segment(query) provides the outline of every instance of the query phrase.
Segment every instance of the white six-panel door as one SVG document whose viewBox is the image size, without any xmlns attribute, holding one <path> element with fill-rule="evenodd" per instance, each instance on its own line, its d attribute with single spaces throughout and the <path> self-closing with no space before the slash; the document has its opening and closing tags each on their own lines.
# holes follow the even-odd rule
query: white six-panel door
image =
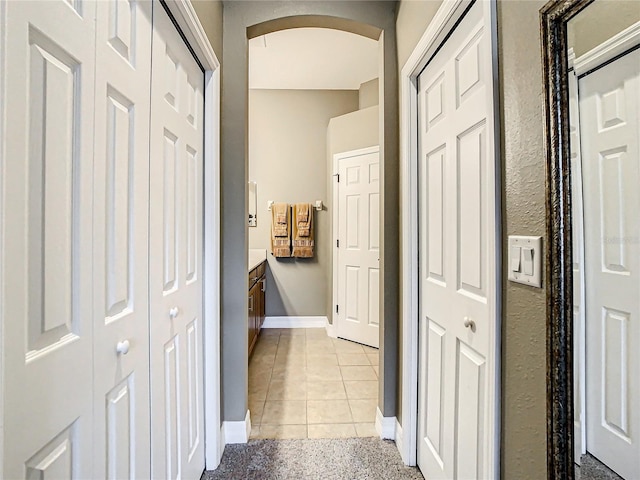
<svg viewBox="0 0 640 480">
<path fill-rule="evenodd" d="M 495 452 L 495 343 L 496 318 L 495 313 L 496 266 L 495 239 L 495 168 L 493 136 L 493 107 L 491 103 L 492 74 L 490 64 L 489 35 L 485 21 L 487 14 L 485 2 L 476 2 L 440 50 L 418 77 L 419 149 L 419 268 L 420 276 L 418 450 L 418 464 L 427 479 L 491 479 Z"/>
<path fill-rule="evenodd" d="M 96 31 L 96 63 L 93 238 L 94 330 L 94 478 L 120 479 L 131 478 L 150 478 L 149 373 L 148 230 L 149 196 L 149 130 L 151 67 L 152 2 L 148 1 L 97 1 Z"/>
<path fill-rule="evenodd" d="M 95 51 L 95 2 L 59 1 L 41 2 L 6 2 L 6 67 L 0 75 L 6 76 L 6 156 L 2 178 L 5 199 L 3 212 L 2 267 L 4 334 L 3 342 L 5 411 L 4 478 L 92 478 L 93 375 L 92 242 L 93 126 Z"/>
<path fill-rule="evenodd" d="M 152 478 L 198 478 L 204 469 L 203 408 L 202 274 L 203 168 L 203 107 L 204 75 L 162 8 L 155 8 L 154 23 L 151 102 L 150 265 L 150 346 L 151 370 Z"/>
<path fill-rule="evenodd" d="M 168 469 L 157 468 L 154 478 L 199 478 L 204 466 L 201 313 L 202 218 L 203 76 L 159 2 L 54 0 L 38 2 L 6 2 L 6 57 L 5 153 L 2 175 L 4 201 L 2 212 L 2 297 L 4 377 L 4 407 L 3 478 L 151 478 L 151 419 L 160 448 L 153 456 Z M 166 411 L 150 416 L 149 297 L 160 304 L 173 293 L 179 296 L 177 321 L 166 324 L 151 319 L 151 330 L 167 340 L 158 340 L 154 384 L 161 398 L 153 404 Z M 158 116 L 155 140 L 159 148 L 150 162 L 150 117 Z M 151 85 L 152 33 L 161 64 L 156 65 L 156 81 Z M 149 239 L 149 214 L 153 232 L 161 237 L 159 253 Z M 159 210 L 149 206 L 150 174 L 156 180 L 153 198 Z M 174 117 L 162 109 L 162 102 L 174 103 Z M 165 140 L 172 135 L 176 149 L 173 158 Z M 151 111 L 151 91 L 160 97 Z M 162 254 L 173 249 L 173 265 Z M 167 280 L 173 274 L 175 283 L 167 290 Z"/>
<path fill-rule="evenodd" d="M 338 174 L 337 191 L 337 206 L 338 226 L 336 236 L 339 246 L 335 251 L 338 259 L 337 264 L 337 333 L 339 337 L 354 341 L 377 348 L 379 344 L 379 260 L 380 253 L 379 236 L 379 152 L 377 148 L 370 151 L 336 156 Z"/>
<path fill-rule="evenodd" d="M 586 292 L 586 386 L 587 450 L 604 463 L 626 479 L 636 478 L 640 469 L 640 414 L 637 409 L 640 404 L 640 306 L 638 299 L 640 288 L 640 195 L 639 191 L 640 179 L 640 50 L 636 50 L 579 80 L 580 120 L 583 171 Z"/>
</svg>

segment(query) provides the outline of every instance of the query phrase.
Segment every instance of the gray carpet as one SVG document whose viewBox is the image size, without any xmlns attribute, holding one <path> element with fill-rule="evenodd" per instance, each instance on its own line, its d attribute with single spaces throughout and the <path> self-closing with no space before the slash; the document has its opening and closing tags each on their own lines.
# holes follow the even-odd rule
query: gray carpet
<svg viewBox="0 0 640 480">
<path fill-rule="evenodd" d="M 254 479 L 327 479 L 369 480 L 424 479 L 419 470 L 404 465 L 394 442 L 381 440 L 376 438 L 350 438 L 346 439 L 262 440 L 251 440 L 247 445 L 227 445 L 220 466 L 214 471 L 205 471 L 201 480 L 229 479 L 235 480 Z"/>
<path fill-rule="evenodd" d="M 581 455 L 581 466 L 575 466 L 576 480 L 621 480 L 623 479 L 590 454 Z"/>
</svg>

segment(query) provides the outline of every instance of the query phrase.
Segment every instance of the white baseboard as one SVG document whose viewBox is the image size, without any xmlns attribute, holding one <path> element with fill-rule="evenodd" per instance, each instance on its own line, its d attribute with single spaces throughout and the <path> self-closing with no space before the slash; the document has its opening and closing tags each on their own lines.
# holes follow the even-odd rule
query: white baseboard
<svg viewBox="0 0 640 480">
<path fill-rule="evenodd" d="M 376 410 L 375 428 L 381 439 L 387 439 L 394 440 L 396 437 L 396 425 L 397 421 L 395 416 L 393 417 L 384 417 L 378 407 Z"/>
<path fill-rule="evenodd" d="M 332 338 L 337 338 L 337 325 L 328 322 L 328 318 L 325 327 L 327 335 L 328 336 Z"/>
<path fill-rule="evenodd" d="M 328 321 L 326 316 L 267 316 L 261 328 L 280 328 L 284 329 L 291 328 L 325 328 Z"/>
<path fill-rule="evenodd" d="M 223 445 L 230 444 L 242 444 L 248 442 L 251 430 L 250 413 L 248 409 L 244 421 L 224 421 L 223 423 L 221 435 L 223 439 Z"/>
<path fill-rule="evenodd" d="M 402 430 L 402 426 L 399 421 L 398 422 L 396 418 L 395 431 L 395 440 L 396 446 L 399 452 L 404 463 L 408 465 L 407 459 L 405 457 L 404 453 L 404 448 Z"/>
</svg>

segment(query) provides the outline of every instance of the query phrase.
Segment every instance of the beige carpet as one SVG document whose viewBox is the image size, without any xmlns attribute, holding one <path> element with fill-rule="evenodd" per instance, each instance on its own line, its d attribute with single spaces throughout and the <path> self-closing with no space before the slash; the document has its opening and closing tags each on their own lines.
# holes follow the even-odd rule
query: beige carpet
<svg viewBox="0 0 640 480">
<path fill-rule="evenodd" d="M 349 438 L 345 439 L 256 440 L 252 440 L 247 445 L 227 445 L 220 466 L 214 471 L 204 472 L 201 480 L 229 479 L 233 480 L 256 479 L 315 479 L 382 480 L 411 479 L 423 480 L 423 476 L 417 468 L 406 467 L 403 463 L 394 442 L 381 440 L 376 438 Z"/>
</svg>

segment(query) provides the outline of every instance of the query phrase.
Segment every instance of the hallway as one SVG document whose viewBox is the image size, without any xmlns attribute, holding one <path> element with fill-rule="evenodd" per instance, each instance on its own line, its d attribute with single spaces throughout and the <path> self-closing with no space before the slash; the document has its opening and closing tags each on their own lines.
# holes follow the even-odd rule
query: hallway
<svg viewBox="0 0 640 480">
<path fill-rule="evenodd" d="M 324 328 L 306 329 L 263 329 L 249 363 L 249 407 L 252 425 L 251 438 L 293 439 L 314 438 L 364 437 L 378 436 L 374 427 L 378 394 L 378 350 L 352 342 L 328 337 Z"/>
</svg>

